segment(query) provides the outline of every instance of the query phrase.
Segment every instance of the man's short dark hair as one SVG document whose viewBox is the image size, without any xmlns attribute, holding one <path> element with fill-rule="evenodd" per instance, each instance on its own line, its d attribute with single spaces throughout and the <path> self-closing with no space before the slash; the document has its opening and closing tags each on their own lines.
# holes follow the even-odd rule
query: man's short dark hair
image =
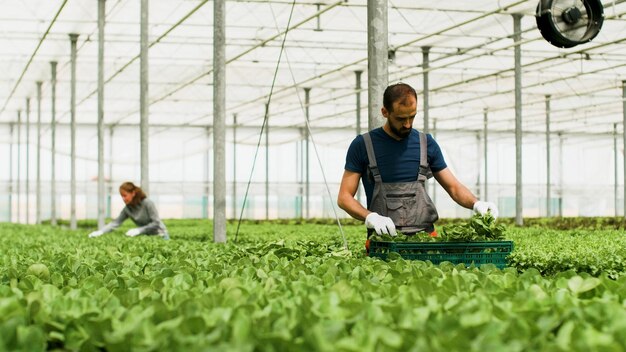
<svg viewBox="0 0 626 352">
<path fill-rule="evenodd" d="M 406 98 L 408 95 L 412 95 L 417 100 L 417 94 L 414 88 L 409 85 L 405 83 L 397 83 L 388 86 L 385 90 L 383 96 L 383 105 L 388 112 L 393 112 L 393 103 L 398 101 L 402 104 L 405 104 Z"/>
</svg>

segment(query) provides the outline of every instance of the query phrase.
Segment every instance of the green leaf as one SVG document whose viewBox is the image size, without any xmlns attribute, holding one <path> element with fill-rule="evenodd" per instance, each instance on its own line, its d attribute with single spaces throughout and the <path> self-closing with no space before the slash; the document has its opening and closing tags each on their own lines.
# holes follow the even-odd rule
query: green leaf
<svg viewBox="0 0 626 352">
<path fill-rule="evenodd" d="M 573 293 L 578 294 L 589 291 L 597 287 L 602 282 L 598 279 L 592 277 L 583 279 L 583 278 L 579 276 L 575 276 L 568 280 L 568 287 Z"/>
</svg>

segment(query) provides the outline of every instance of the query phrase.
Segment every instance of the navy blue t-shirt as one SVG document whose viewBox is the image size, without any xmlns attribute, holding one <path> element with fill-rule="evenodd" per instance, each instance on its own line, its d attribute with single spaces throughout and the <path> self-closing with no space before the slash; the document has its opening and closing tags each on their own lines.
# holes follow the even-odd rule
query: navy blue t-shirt
<svg viewBox="0 0 626 352">
<path fill-rule="evenodd" d="M 420 154 L 419 132 L 413 128 L 408 137 L 398 141 L 390 136 L 381 127 L 370 131 L 372 141 L 380 174 L 383 182 L 387 183 L 416 181 L 419 172 Z M 359 135 L 352 142 L 347 152 L 345 170 L 360 173 L 367 198 L 367 204 L 369 209 L 374 186 L 374 182 L 367 177 L 369 161 L 363 136 Z M 432 172 L 439 172 L 447 167 L 440 147 L 431 135 L 427 134 L 428 148 L 427 153 L 428 162 Z"/>
</svg>

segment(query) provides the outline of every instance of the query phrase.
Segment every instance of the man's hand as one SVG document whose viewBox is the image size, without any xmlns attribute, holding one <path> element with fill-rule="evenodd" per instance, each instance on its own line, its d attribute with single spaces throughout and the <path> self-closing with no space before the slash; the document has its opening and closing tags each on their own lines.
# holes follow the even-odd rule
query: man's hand
<svg viewBox="0 0 626 352">
<path fill-rule="evenodd" d="M 98 230 L 96 231 L 91 232 L 88 236 L 90 238 L 98 237 L 104 234 L 102 231 Z"/>
<path fill-rule="evenodd" d="M 473 206 L 473 211 L 482 215 L 485 215 L 489 210 L 491 214 L 496 220 L 498 217 L 498 210 L 496 204 L 491 202 L 480 201 L 476 201 Z"/>
<path fill-rule="evenodd" d="M 378 235 L 387 234 L 392 236 L 396 236 L 396 229 L 394 224 L 391 218 L 379 215 L 378 213 L 373 212 L 368 214 L 365 220 L 365 224 L 368 229 L 373 229 Z"/>
<path fill-rule="evenodd" d="M 131 229 L 126 232 L 126 236 L 133 237 L 134 237 L 140 234 L 140 230 L 136 228 L 132 229 Z"/>
</svg>

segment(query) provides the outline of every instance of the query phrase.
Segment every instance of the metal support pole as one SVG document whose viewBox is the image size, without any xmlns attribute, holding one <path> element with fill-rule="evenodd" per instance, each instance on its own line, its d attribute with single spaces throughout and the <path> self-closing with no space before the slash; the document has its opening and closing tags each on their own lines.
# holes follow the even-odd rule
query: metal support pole
<svg viewBox="0 0 626 352">
<path fill-rule="evenodd" d="M 30 173 L 30 98 L 26 98 L 26 157 L 26 161 L 25 192 L 26 203 L 25 216 L 25 220 L 26 224 L 29 224 L 30 204 L 29 197 L 30 199 L 30 185 L 29 181 Z"/>
<path fill-rule="evenodd" d="M 213 108 L 214 130 L 213 134 L 214 168 L 213 206 L 214 212 L 214 241 L 221 243 L 226 242 L 226 178 L 225 137 L 226 101 L 225 97 L 226 93 L 226 61 L 225 57 L 226 37 L 226 17 L 225 0 L 214 0 L 213 66 Z"/>
<path fill-rule="evenodd" d="M 613 191 L 614 197 L 614 216 L 618 218 L 618 208 L 617 210 L 618 204 L 618 160 L 617 137 L 617 123 L 613 123 L 613 136 L 614 168 L 614 193 Z"/>
<path fill-rule="evenodd" d="M 202 203 L 202 217 L 208 220 L 209 216 L 209 198 L 210 166 L 210 149 L 211 130 L 207 126 L 206 131 L 206 144 L 204 160 L 204 175 Z"/>
<path fill-rule="evenodd" d="M 106 194 L 106 217 L 111 218 L 111 198 L 113 191 L 113 150 L 114 142 L 113 144 L 114 131 L 114 127 L 110 125 L 109 132 L 109 139 L 108 176 L 109 174 L 107 182 L 108 186 Z M 104 182 L 104 174 L 103 176 L 103 184 Z M 101 162 L 104 164 L 104 160 Z M 102 168 L 104 168 L 103 164 Z"/>
<path fill-rule="evenodd" d="M 422 65 L 423 77 L 423 133 L 428 134 L 429 132 L 429 54 L 430 46 L 422 46 L 423 61 Z"/>
<path fill-rule="evenodd" d="M 104 227 L 105 223 L 105 217 L 110 215 L 110 190 L 107 199 L 106 216 L 105 213 L 105 192 L 104 159 L 104 50 L 105 10 L 105 0 L 98 0 L 98 60 L 97 105 L 97 121 L 98 169 L 97 192 L 97 218 L 98 228 Z M 111 173 L 109 173 L 109 178 L 111 177 Z M 109 180 L 109 189 L 111 188 Z M 112 127 L 110 132 L 112 135 Z M 111 159 L 109 162 L 112 163 Z"/>
<path fill-rule="evenodd" d="M 10 133 L 9 156 L 9 181 L 8 212 L 8 221 L 12 223 L 13 195 L 13 135 L 14 127 L 13 123 L 9 123 Z"/>
<path fill-rule="evenodd" d="M 356 134 L 359 135 L 361 134 L 361 84 L 362 84 L 361 80 L 362 72 L 364 72 L 360 70 L 355 71 L 356 77 Z M 357 201 L 361 202 L 362 194 L 362 187 L 358 187 L 357 190 L 356 197 Z"/>
<path fill-rule="evenodd" d="M 316 19 L 316 28 L 313 30 L 318 31 L 322 31 L 321 26 L 321 15 L 318 15 Z M 319 14 L 320 10 L 321 4 L 317 3 L 316 6 L 317 10 L 316 10 Z"/>
<path fill-rule="evenodd" d="M 233 114 L 233 172 L 233 176 L 232 199 L 232 210 L 233 218 L 237 218 L 237 159 L 237 114 Z"/>
<path fill-rule="evenodd" d="M 17 214 L 16 212 L 17 219 L 16 223 L 21 223 L 21 204 L 22 206 L 21 199 L 21 123 L 22 125 L 21 116 L 21 110 L 18 110 L 17 115 L 17 178 L 16 176 L 17 183 L 16 188 L 17 188 L 16 192 L 17 196 Z"/>
<path fill-rule="evenodd" d="M 551 157 L 550 150 L 551 152 L 550 143 L 550 95 L 546 95 L 545 108 L 546 106 L 546 216 L 551 217 L 551 161 Z"/>
<path fill-rule="evenodd" d="M 476 131 L 476 156 L 477 154 L 476 180 L 475 187 L 477 192 L 476 197 L 479 199 L 486 199 L 482 196 L 481 187 L 481 175 L 480 166 L 481 162 L 480 158 L 481 150 L 481 135 L 479 131 Z"/>
<path fill-rule="evenodd" d="M 305 148 L 304 152 L 305 174 L 305 186 L 306 208 L 306 218 L 309 219 L 310 217 L 310 157 L 309 159 L 310 151 L 310 138 L 309 129 L 307 128 L 305 130 Z M 305 88 L 305 108 L 306 106 L 305 116 L 307 120 L 307 127 L 310 119 L 310 114 L 309 110 L 310 104 L 310 92 L 311 88 Z"/>
<path fill-rule="evenodd" d="M 149 96 L 148 92 L 149 86 L 149 70 L 148 53 L 149 45 L 148 40 L 149 10 L 148 5 L 150 0 L 141 0 L 140 43 L 140 142 L 141 186 L 145 193 L 149 194 L 149 139 Z"/>
<path fill-rule="evenodd" d="M 41 224 L 41 116 L 42 118 L 41 110 L 42 88 L 42 84 L 41 80 L 36 82 L 37 88 L 37 136 L 36 173 L 36 215 L 35 224 Z"/>
<path fill-rule="evenodd" d="M 558 199 L 558 216 L 561 217 L 563 216 L 562 209 L 562 204 L 564 196 L 563 187 L 563 138 L 562 133 L 558 132 L 559 142 L 559 170 L 561 170 L 559 174 L 559 184 L 560 196 Z"/>
<path fill-rule="evenodd" d="M 437 182 L 433 181 L 430 183 L 432 184 L 431 189 L 431 198 L 433 202 L 434 203 L 436 207 L 436 188 Z M 435 140 L 436 140 L 437 126 L 436 128 L 437 123 L 437 119 L 433 119 L 433 130 L 431 135 L 432 135 Z"/>
<path fill-rule="evenodd" d="M 516 217 L 515 221 L 516 225 L 521 226 L 523 225 L 522 178 L 522 107 L 521 56 L 521 20 L 522 16 L 519 14 L 513 14 L 514 24 L 514 32 L 513 36 L 515 44 L 515 123 L 516 164 Z"/>
<path fill-rule="evenodd" d="M 388 4 L 388 0 L 367 0 L 368 52 L 368 131 L 383 125 L 384 120 L 380 112 L 383 94 L 388 84 L 388 17 L 387 12 Z"/>
<path fill-rule="evenodd" d="M 306 128 L 301 127 L 299 130 L 300 134 L 300 139 L 297 141 L 296 148 L 297 181 L 299 186 L 298 189 L 298 197 L 297 212 L 296 216 L 300 218 L 300 219 L 304 218 L 304 166 L 304 142 L 306 134 Z"/>
<path fill-rule="evenodd" d="M 71 76 L 70 87 L 71 95 L 70 99 L 71 125 L 71 154 L 70 158 L 71 164 L 70 186 L 71 190 L 70 229 L 75 231 L 77 227 L 76 210 L 76 55 L 78 34 L 71 33 L 73 34 L 69 34 L 71 45 Z"/>
<path fill-rule="evenodd" d="M 483 128 L 483 151 L 484 169 L 483 174 L 484 172 L 484 182 L 483 199 L 488 200 L 488 109 L 486 108 L 484 109 Z"/>
<path fill-rule="evenodd" d="M 265 219 L 269 219 L 269 110 L 269 104 L 266 103 L 265 108 L 265 119 L 266 123 L 265 132 Z"/>
<path fill-rule="evenodd" d="M 626 80 L 625 80 L 623 81 L 622 82 L 622 93 L 623 115 L 623 124 L 624 128 L 623 135 L 623 145 L 625 149 L 626 147 Z M 624 162 L 623 161 L 624 167 L 623 181 L 624 207 L 624 217 L 626 220 L 626 158 Z"/>
<path fill-rule="evenodd" d="M 51 65 L 51 88 L 52 92 L 51 97 L 51 206 L 50 225 L 57 225 L 56 212 L 56 176 L 55 171 L 56 145 L 56 104 L 57 62 L 52 60 Z"/>
</svg>

